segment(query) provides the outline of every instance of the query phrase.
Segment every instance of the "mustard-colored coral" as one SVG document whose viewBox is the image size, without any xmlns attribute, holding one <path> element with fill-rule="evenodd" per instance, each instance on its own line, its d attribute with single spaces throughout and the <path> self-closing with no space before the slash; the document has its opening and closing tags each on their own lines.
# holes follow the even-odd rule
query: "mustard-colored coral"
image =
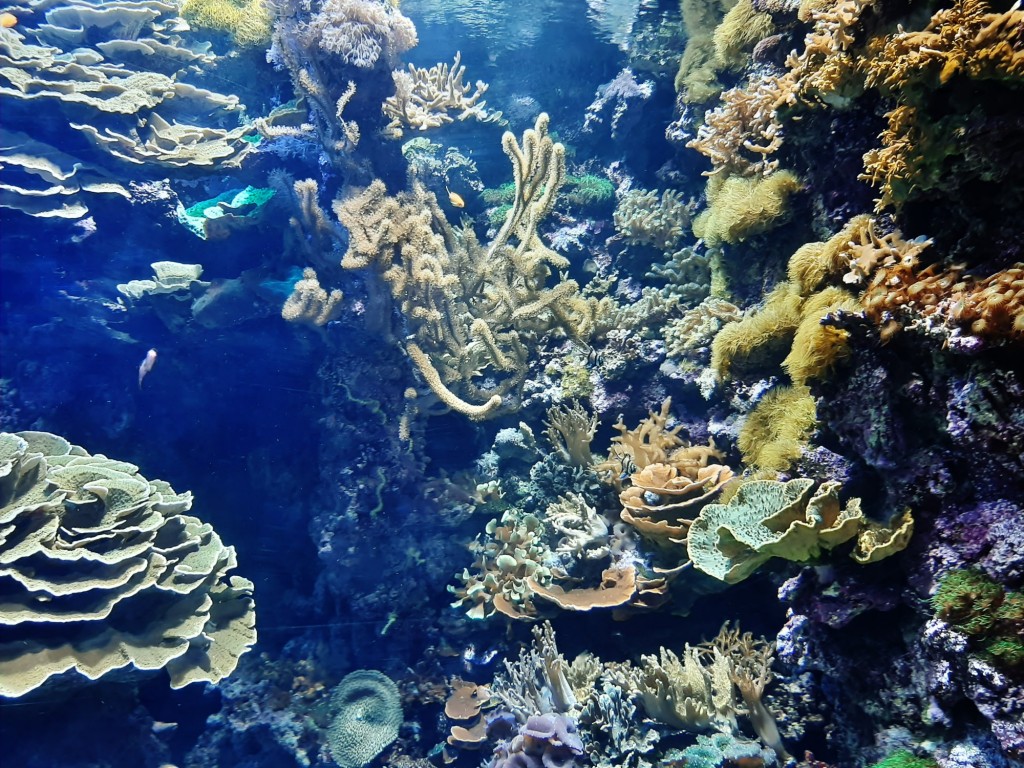
<svg viewBox="0 0 1024 768">
<path fill-rule="evenodd" d="M 182 16 L 196 26 L 228 33 L 240 47 L 264 47 L 269 43 L 271 35 L 271 20 L 267 0 L 184 0 L 181 7 Z"/>
<path fill-rule="evenodd" d="M 789 355 L 782 361 L 782 366 L 795 384 L 803 384 L 812 379 L 823 377 L 837 362 L 848 354 L 849 332 L 826 321 L 838 313 L 859 314 L 862 306 L 850 292 L 836 287 L 828 287 L 808 298 L 801 308 L 801 319 L 795 333 Z"/>
<path fill-rule="evenodd" d="M 721 23 L 715 30 L 713 37 L 716 64 L 725 69 L 739 70 L 747 63 L 749 54 L 756 43 L 773 33 L 774 27 L 771 17 L 768 13 L 759 12 L 754 9 L 752 0 L 740 0 L 727 12 Z"/>
<path fill-rule="evenodd" d="M 816 406 L 814 397 L 805 385 L 778 386 L 765 395 L 746 418 L 740 430 L 737 443 L 746 464 L 768 471 L 785 471 L 801 455 L 803 447 L 816 423 Z"/>
<path fill-rule="evenodd" d="M 718 67 L 715 54 L 714 32 L 736 0 L 681 0 L 680 8 L 687 41 L 675 79 L 675 88 L 685 103 L 693 104 L 706 102 L 723 90 L 718 78 Z"/>
<path fill-rule="evenodd" d="M 800 322 L 801 296 L 787 283 L 782 283 L 766 296 L 762 308 L 739 321 L 725 325 L 712 341 L 711 368 L 719 379 L 724 379 L 739 373 L 768 367 L 782 359 Z"/>
<path fill-rule="evenodd" d="M 735 244 L 777 226 L 788 212 L 788 200 L 791 194 L 799 190 L 801 185 L 797 177 L 789 171 L 779 171 L 766 177 L 714 176 L 709 178 L 706 191 L 708 206 L 693 222 L 693 233 L 711 246 L 723 243 Z"/>
</svg>

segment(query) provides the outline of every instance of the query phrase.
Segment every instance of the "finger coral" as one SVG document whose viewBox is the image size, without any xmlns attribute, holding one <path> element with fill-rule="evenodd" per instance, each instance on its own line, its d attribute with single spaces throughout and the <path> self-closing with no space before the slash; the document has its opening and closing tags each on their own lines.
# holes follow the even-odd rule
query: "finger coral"
<svg viewBox="0 0 1024 768">
<path fill-rule="evenodd" d="M 237 565 L 234 549 L 224 545 L 212 527 L 187 514 L 192 504 L 191 493 L 178 494 L 164 481 L 147 481 L 134 465 L 89 453 L 57 436 L 42 432 L 0 433 L 0 588 L 5 596 L 0 612 L 0 695 L 15 697 L 24 695 L 65 674 L 95 680 L 118 669 L 167 670 L 174 689 L 199 681 L 216 682 L 233 672 L 239 658 L 257 641 L 251 581 L 227 574 Z"/>
</svg>

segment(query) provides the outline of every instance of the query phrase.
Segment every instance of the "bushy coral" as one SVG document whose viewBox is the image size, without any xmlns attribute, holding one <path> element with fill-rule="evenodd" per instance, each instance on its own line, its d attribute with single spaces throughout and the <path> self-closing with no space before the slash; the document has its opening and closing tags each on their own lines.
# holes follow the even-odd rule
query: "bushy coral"
<svg viewBox="0 0 1024 768">
<path fill-rule="evenodd" d="M 1024 668 L 1024 594 L 1008 590 L 979 571 L 968 569 L 958 569 L 944 574 L 931 601 L 937 616 L 971 637 L 978 649 L 1002 668 L 1019 670 Z"/>
<path fill-rule="evenodd" d="M 900 750 L 889 755 L 882 760 L 873 764 L 870 768 L 937 768 L 938 764 L 934 760 L 927 758 L 918 757 L 908 750 Z"/>
<path fill-rule="evenodd" d="M 269 44 L 271 35 L 271 18 L 267 0 L 184 0 L 181 6 L 182 16 L 197 27 L 227 32 L 240 47 L 265 46 Z"/>
<path fill-rule="evenodd" d="M 693 233 L 710 245 L 724 243 L 735 244 L 755 235 L 765 232 L 780 224 L 788 212 L 788 201 L 790 196 L 801 188 L 799 180 L 792 172 L 783 170 L 764 177 L 748 177 L 716 175 L 709 179 L 706 191 L 708 207 L 693 220 Z"/>
<path fill-rule="evenodd" d="M 816 423 L 816 402 L 808 387 L 804 385 L 777 386 L 762 397 L 753 410 L 745 419 L 739 433 L 737 443 L 746 464 L 768 471 L 785 471 L 799 458 Z"/>
</svg>

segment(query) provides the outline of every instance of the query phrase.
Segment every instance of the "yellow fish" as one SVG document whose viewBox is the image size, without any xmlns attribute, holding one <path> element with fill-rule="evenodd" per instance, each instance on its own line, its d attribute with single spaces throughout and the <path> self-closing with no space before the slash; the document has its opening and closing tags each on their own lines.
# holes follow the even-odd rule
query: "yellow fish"
<svg viewBox="0 0 1024 768">
<path fill-rule="evenodd" d="M 0 13 L 0 27 L 5 28 L 12 28 L 18 24 L 18 18 L 13 14 L 8 12 Z"/>
<path fill-rule="evenodd" d="M 456 208 L 465 208 L 465 203 L 462 197 L 456 193 L 450 191 L 446 185 L 446 191 L 448 195 L 451 205 Z"/>
</svg>

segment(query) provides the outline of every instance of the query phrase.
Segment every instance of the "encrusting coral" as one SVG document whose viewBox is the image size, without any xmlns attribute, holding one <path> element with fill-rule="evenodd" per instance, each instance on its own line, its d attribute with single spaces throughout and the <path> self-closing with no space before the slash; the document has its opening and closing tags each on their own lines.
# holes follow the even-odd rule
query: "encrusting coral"
<svg viewBox="0 0 1024 768">
<path fill-rule="evenodd" d="M 217 682 L 234 671 L 239 659 L 256 641 L 252 581 L 226 574 L 236 566 L 235 549 L 225 546 L 212 527 L 187 514 L 192 504 L 191 493 L 177 494 L 166 482 L 145 480 L 134 465 L 89 453 L 59 437 L 45 432 L 0 433 L 0 577 L 5 598 L 0 610 L 0 695 L 20 697 L 65 674 L 94 680 L 129 666 L 142 671 L 166 669 L 174 689 L 195 682 Z"/>
</svg>

